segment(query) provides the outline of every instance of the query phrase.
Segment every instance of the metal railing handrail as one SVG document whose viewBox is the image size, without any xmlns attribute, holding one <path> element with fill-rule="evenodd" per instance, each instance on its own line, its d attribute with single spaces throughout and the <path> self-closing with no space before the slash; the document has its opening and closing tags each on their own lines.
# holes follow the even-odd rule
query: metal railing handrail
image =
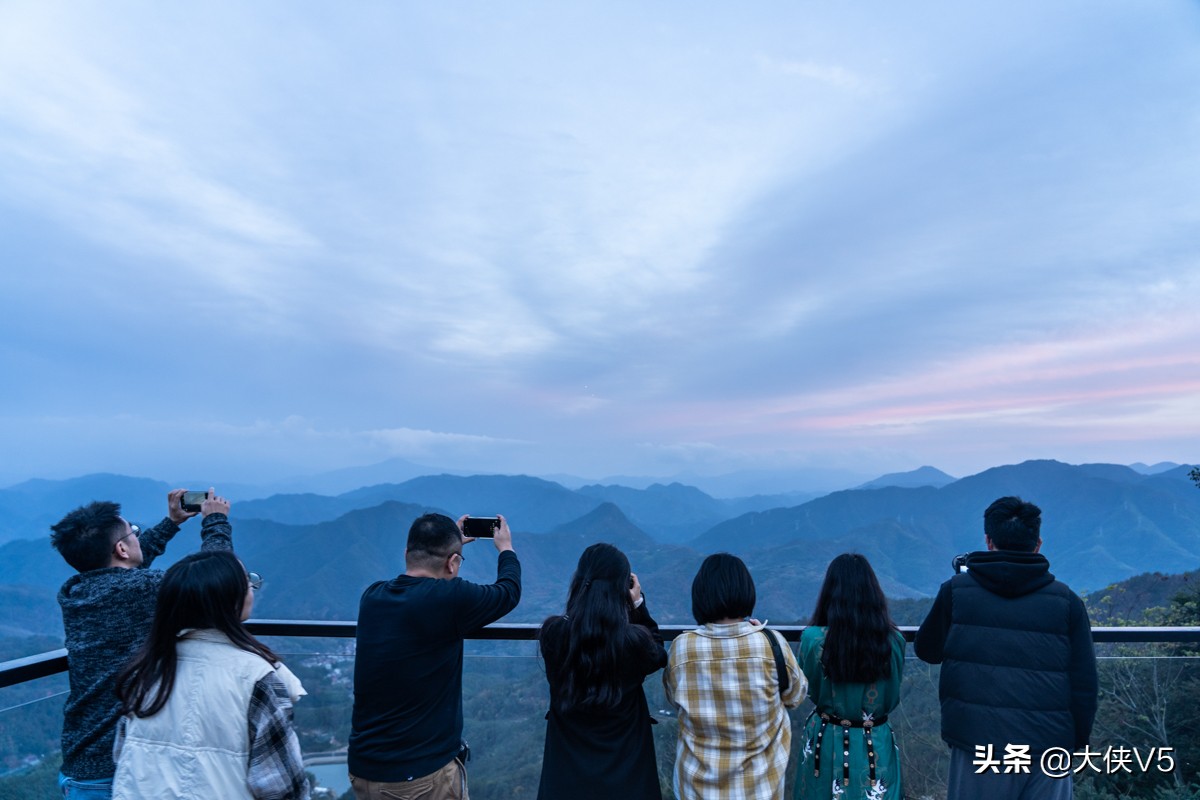
<svg viewBox="0 0 1200 800">
<path fill-rule="evenodd" d="M 333 638 L 355 638 L 357 625 L 355 621 L 333 621 L 260 619 L 247 621 L 248 630 L 257 635 Z M 1098 643 L 1200 643 L 1200 627 L 1122 627 L 1094 626 L 1092 630 L 1093 640 Z M 68 669 L 68 655 L 64 648 L 0 663 L 0 688 L 64 672 Z M 474 640 L 501 641 L 531 641 L 536 639 L 540 623 L 497 623 L 487 626 L 466 638 Z M 798 642 L 805 625 L 770 625 L 772 629 L 780 632 L 788 642 Z M 695 625 L 662 625 L 659 632 L 669 641 L 684 632 L 695 629 Z M 917 630 L 917 626 L 899 626 L 901 632 L 910 643 Z"/>
</svg>

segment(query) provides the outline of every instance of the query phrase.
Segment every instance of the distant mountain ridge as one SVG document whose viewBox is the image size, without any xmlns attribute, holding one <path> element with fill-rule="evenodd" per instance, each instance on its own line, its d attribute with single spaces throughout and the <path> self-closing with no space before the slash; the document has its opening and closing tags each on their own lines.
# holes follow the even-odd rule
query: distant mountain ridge
<svg viewBox="0 0 1200 800">
<path fill-rule="evenodd" d="M 955 553 L 983 548 L 982 511 L 996 497 L 1016 493 L 1042 506 L 1044 550 L 1054 573 L 1080 591 L 1094 590 L 1141 573 L 1182 571 L 1200 566 L 1200 493 L 1188 478 L 1186 465 L 1148 476 L 1119 465 L 1030 461 L 991 469 L 941 486 L 865 488 L 841 491 L 790 506 L 749 511 L 705 527 L 707 518 L 730 513 L 735 504 L 680 484 L 654 485 L 642 490 L 592 484 L 574 492 L 552 482 L 526 476 L 425 476 L 398 484 L 364 487 L 340 496 L 286 495 L 235 504 L 232 512 L 238 555 L 267 578 L 257 615 L 332 619 L 354 617 L 363 587 L 402 572 L 404 543 L 412 518 L 431 509 L 449 514 L 504 512 L 513 522 L 517 550 L 525 569 L 525 597 L 513 620 L 536 621 L 561 609 L 570 576 L 582 549 L 594 541 L 612 541 L 627 552 L 661 621 L 690 621 L 690 583 L 700 562 L 708 552 L 727 551 L 742 555 L 757 578 L 760 611 L 779 625 L 807 618 L 828 562 L 839 553 L 854 550 L 868 555 L 891 598 L 927 598 L 950 573 L 949 560 Z M 32 602 L 30 621 L 13 626 L 13 632 L 44 633 L 47 601 L 71 572 L 48 543 L 43 527 L 37 536 L 0 544 L 0 608 L 0 616 Z M 55 514 L 77 502 L 65 487 L 46 481 L 0 491 L 0 509 L 15 503 L 29 514 L 48 513 L 36 498 L 57 504 Z M 167 484 L 118 476 L 87 476 L 85 490 L 127 499 L 121 492 L 143 493 L 140 501 L 162 514 Z M 473 581 L 490 581 L 494 578 L 495 550 L 483 540 L 469 546 L 462 574 Z M 188 522 L 156 566 L 166 566 L 197 547 L 199 522 Z"/>
<path fill-rule="evenodd" d="M 927 486 L 939 488 L 953 482 L 957 479 L 931 466 L 923 466 L 915 470 L 899 473 L 890 473 L 858 486 L 859 489 L 867 489 L 891 487 L 912 488 Z"/>
<path fill-rule="evenodd" d="M 931 486 L 912 489 L 890 488 L 836 492 L 800 506 L 750 514 L 719 524 L 691 544 L 702 551 L 723 550 L 755 540 L 758 548 L 767 549 L 791 542 L 827 543 L 833 540 L 883 563 L 907 555 L 897 549 L 901 541 L 936 563 L 957 552 L 983 549 L 982 512 L 995 498 L 1015 494 L 1037 503 L 1043 509 L 1043 547 L 1057 576 L 1080 588 L 1095 588 L 1139 573 L 1200 563 L 1200 493 L 1187 478 L 1184 467 L 1149 476 L 1119 465 L 1069 465 L 1054 461 L 1029 461 L 1022 464 L 993 468 L 934 490 Z M 902 583 L 928 586 L 923 581 Z"/>
<path fill-rule="evenodd" d="M 78 506 L 94 500 L 116 500 L 122 504 L 122 513 L 129 520 L 143 524 L 155 524 L 167 514 L 166 497 L 172 487 L 165 482 L 144 478 L 98 473 L 63 481 L 34 479 L 0 490 L 0 543 L 14 539 L 49 536 L 49 526 L 58 522 L 64 514 Z"/>
</svg>

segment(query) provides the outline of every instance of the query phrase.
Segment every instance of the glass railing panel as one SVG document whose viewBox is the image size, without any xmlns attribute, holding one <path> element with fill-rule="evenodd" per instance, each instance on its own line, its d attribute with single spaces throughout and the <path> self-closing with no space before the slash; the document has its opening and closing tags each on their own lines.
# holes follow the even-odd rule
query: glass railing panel
<svg viewBox="0 0 1200 800">
<path fill-rule="evenodd" d="M 1200 730 L 1194 708 L 1200 689 L 1200 660 L 1193 645 L 1149 644 L 1099 644 L 1101 701 L 1088 759 L 1074 758 L 1076 797 L 1085 800 L 1144 797 L 1159 800 L 1197 797 L 1185 787 L 1198 781 L 1197 762 L 1200 758 Z M 468 641 L 464 671 L 464 733 L 473 750 L 469 767 L 472 798 L 483 800 L 536 797 L 541 765 L 549 691 L 534 641 Z M 309 695 L 296 705 L 295 722 L 309 768 L 319 783 L 317 798 L 340 798 L 348 788 L 344 751 L 351 723 L 354 639 L 341 638 L 262 637 L 304 682 Z M 55 797 L 61 712 L 67 686 L 66 675 L 59 674 L 0 689 L 0 798 Z M 906 796 L 944 800 L 948 752 L 940 737 L 940 712 L 937 689 L 939 668 L 907 658 L 901 705 L 890 717 L 901 752 Z M 663 796 L 670 798 L 677 729 L 673 710 L 666 704 L 659 672 L 644 682 L 650 710 L 658 721 L 654 731 Z M 813 707 L 807 702 L 793 713 L 793 755 L 787 790 L 790 799 L 801 746 L 803 723 Z"/>
<path fill-rule="evenodd" d="M 57 775 L 61 764 L 60 743 L 63 706 L 69 685 L 65 674 L 58 674 L 0 688 L 0 798 L 19 800 L 23 798 L 52 797 L 58 792 Z"/>
</svg>

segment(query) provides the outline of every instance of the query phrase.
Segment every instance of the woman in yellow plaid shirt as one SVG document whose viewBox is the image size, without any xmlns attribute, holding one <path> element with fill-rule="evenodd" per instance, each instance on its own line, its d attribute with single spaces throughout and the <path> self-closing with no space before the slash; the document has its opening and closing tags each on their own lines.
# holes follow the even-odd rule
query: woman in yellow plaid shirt
<svg viewBox="0 0 1200 800">
<path fill-rule="evenodd" d="M 664 679 L 667 698 L 678 707 L 678 736 L 673 787 L 678 800 L 698 800 L 702 798 L 782 800 L 792 734 L 787 708 L 797 707 L 804 699 L 808 684 L 784 638 L 751 618 L 756 598 L 753 579 L 742 560 L 725 552 L 707 557 L 692 584 L 692 611 L 700 627 L 673 640 Z"/>
</svg>

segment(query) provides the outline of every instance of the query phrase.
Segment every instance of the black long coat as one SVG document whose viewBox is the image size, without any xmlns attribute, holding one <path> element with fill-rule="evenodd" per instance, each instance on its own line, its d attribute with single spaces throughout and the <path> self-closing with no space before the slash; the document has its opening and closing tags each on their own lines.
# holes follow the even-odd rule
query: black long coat
<svg viewBox="0 0 1200 800">
<path fill-rule="evenodd" d="M 615 708 L 604 711 L 575 709 L 561 712 L 559 700 L 562 684 L 560 667 L 567 651 L 568 622 L 563 616 L 549 620 L 543 628 L 540 646 L 545 665 L 551 697 L 538 800 L 609 800 L 620 797 L 624 800 L 661 800 L 650 713 L 642 686 L 645 677 L 667 665 L 667 655 L 658 627 L 643 604 L 632 613 L 631 622 L 648 630 L 650 636 L 632 626 L 623 648 L 621 680 L 622 696 Z"/>
</svg>

